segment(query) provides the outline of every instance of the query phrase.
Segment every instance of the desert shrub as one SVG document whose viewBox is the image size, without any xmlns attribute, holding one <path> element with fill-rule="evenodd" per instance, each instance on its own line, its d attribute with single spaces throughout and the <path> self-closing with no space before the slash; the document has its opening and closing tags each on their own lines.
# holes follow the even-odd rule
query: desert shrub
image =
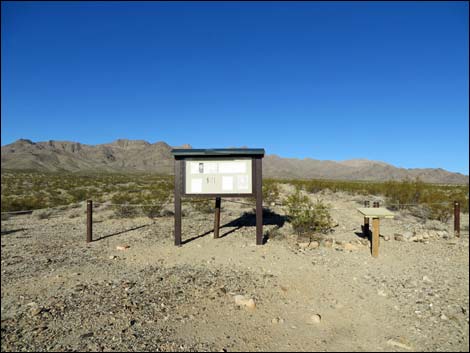
<svg viewBox="0 0 470 353">
<path fill-rule="evenodd" d="M 139 212 L 138 208 L 129 204 L 133 203 L 132 197 L 128 194 L 124 193 L 120 193 L 113 196 L 112 199 L 113 206 L 114 211 L 114 215 L 119 218 L 132 218 L 138 216 Z"/>
<path fill-rule="evenodd" d="M 75 212 L 70 213 L 68 217 L 72 219 L 72 218 L 76 218 L 81 216 L 81 212 L 73 211 Z"/>
<path fill-rule="evenodd" d="M 263 180 L 262 192 L 263 194 L 263 199 L 266 203 L 270 205 L 270 204 L 275 203 L 279 201 L 280 192 L 279 183 L 278 184 L 275 180 L 269 179 L 265 179 L 267 180 Z"/>
<path fill-rule="evenodd" d="M 214 212 L 215 207 L 215 203 L 214 199 L 192 199 L 190 202 L 191 208 L 196 211 L 202 213 L 210 214 L 210 213 Z"/>
<path fill-rule="evenodd" d="M 48 219 L 51 217 L 52 213 L 52 211 L 50 210 L 38 210 L 40 211 L 36 211 L 33 213 L 39 220 Z"/>
<path fill-rule="evenodd" d="M 329 208 L 322 200 L 318 199 L 313 203 L 308 196 L 303 194 L 300 189 L 296 189 L 295 193 L 291 194 L 286 198 L 285 203 L 287 210 L 288 219 L 292 225 L 293 229 L 300 235 L 312 235 L 315 233 L 321 233 L 323 234 L 329 231 L 332 227 L 333 222 L 329 212 Z"/>
</svg>

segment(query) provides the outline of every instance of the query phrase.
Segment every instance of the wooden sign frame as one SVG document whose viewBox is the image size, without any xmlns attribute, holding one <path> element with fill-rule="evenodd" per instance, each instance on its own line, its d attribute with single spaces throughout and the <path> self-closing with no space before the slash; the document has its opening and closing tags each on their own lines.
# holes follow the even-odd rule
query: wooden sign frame
<svg viewBox="0 0 470 353">
<path fill-rule="evenodd" d="M 182 216 L 181 207 L 182 197 L 188 196 L 193 197 L 215 197 L 215 210 L 214 233 L 214 238 L 218 238 L 220 223 L 220 206 L 222 197 L 254 197 L 256 201 L 256 245 L 262 245 L 263 241 L 262 197 L 262 159 L 264 156 L 264 149 L 173 149 L 172 153 L 175 159 L 175 170 L 174 175 L 175 179 L 174 186 L 175 225 L 174 234 L 176 246 L 182 246 L 182 236 L 181 232 L 182 226 Z M 251 169 L 252 189 L 250 193 L 195 193 L 187 194 L 185 188 L 186 182 L 185 161 L 193 159 L 206 160 L 228 161 L 238 157 L 251 159 L 252 167 Z"/>
</svg>

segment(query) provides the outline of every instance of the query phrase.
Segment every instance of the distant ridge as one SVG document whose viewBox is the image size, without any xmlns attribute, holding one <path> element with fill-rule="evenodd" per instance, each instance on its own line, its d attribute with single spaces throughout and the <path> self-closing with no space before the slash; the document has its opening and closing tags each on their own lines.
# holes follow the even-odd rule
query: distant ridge
<svg viewBox="0 0 470 353">
<path fill-rule="evenodd" d="M 173 173 L 173 158 L 170 152 L 172 147 L 163 141 L 152 143 L 142 140 L 119 139 L 113 142 L 95 145 L 89 145 L 67 141 L 54 141 L 36 142 L 26 139 L 19 139 L 13 143 L 1 147 L 1 169 L 82 172 L 90 171 L 123 172 L 149 172 L 167 174 Z M 469 177 L 460 173 L 454 173 L 438 168 L 413 169 L 399 168 L 381 161 L 373 161 L 365 159 L 355 159 L 337 162 L 327 160 L 284 158 L 274 155 L 267 155 L 263 161 L 263 176 L 268 177 L 305 179 L 309 178 L 351 180 L 367 180 L 376 181 L 412 179 L 418 177 L 425 182 L 457 184 L 468 184 Z M 192 148 L 190 144 L 173 148 Z"/>
</svg>

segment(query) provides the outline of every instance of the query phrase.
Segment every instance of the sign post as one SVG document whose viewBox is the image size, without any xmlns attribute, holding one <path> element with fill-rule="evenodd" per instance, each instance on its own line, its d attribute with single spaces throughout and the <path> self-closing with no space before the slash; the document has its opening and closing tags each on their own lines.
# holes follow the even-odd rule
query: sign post
<svg viewBox="0 0 470 353">
<path fill-rule="evenodd" d="M 182 242 L 181 228 L 182 224 L 181 203 L 182 197 L 188 196 L 193 197 L 214 197 L 216 201 L 214 227 L 214 239 L 219 237 L 221 197 L 254 197 L 256 201 L 256 244 L 261 245 L 263 240 L 262 199 L 262 159 L 264 155 L 264 149 L 173 149 L 172 153 L 175 159 L 175 187 L 174 191 L 175 205 L 175 246 L 181 246 Z"/>
</svg>

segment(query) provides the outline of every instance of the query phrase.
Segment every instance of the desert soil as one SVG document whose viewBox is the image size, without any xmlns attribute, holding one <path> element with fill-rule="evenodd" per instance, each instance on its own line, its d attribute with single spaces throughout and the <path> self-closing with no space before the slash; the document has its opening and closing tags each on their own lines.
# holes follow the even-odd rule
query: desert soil
<svg viewBox="0 0 470 353">
<path fill-rule="evenodd" d="M 265 220 L 264 232 L 271 234 L 264 245 L 256 246 L 253 218 L 245 217 L 236 222 L 251 207 L 223 201 L 221 239 L 213 239 L 213 215 L 194 212 L 188 208 L 183 219 L 183 240 L 189 240 L 181 248 L 173 245 L 173 217 L 118 219 L 112 218 L 113 211 L 101 206 L 94 210 L 94 242 L 85 244 L 86 225 L 83 207 L 56 211 L 46 219 L 40 219 L 33 214 L 16 216 L 2 222 L 1 251 L 1 350 L 7 351 L 332 351 L 469 351 L 469 261 L 468 214 L 462 214 L 462 236 L 454 239 L 451 223 L 424 222 L 400 211 L 395 219 L 381 221 L 380 257 L 372 258 L 368 241 L 360 237 L 362 218 L 356 210 L 361 200 L 341 193 L 320 195 L 331 204 L 333 216 L 338 224 L 320 243 L 302 244 L 285 220 L 283 210 L 275 206 Z M 246 306 L 235 301 L 237 294 L 253 300 Z"/>
</svg>

